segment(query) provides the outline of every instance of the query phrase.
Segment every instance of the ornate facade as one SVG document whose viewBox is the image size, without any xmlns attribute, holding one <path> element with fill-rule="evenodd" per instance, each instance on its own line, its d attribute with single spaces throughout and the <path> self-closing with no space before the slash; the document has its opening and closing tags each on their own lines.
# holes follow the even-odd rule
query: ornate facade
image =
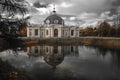
<svg viewBox="0 0 120 80">
<path fill-rule="evenodd" d="M 70 27 L 64 25 L 64 21 L 58 14 L 57 15 L 55 10 L 54 9 L 53 13 L 44 20 L 44 26 L 40 27 L 38 26 L 34 27 L 36 26 L 32 27 L 31 25 L 31 27 L 27 27 L 27 37 L 31 37 L 42 38 L 62 38 L 67 37 L 65 38 L 70 37 L 68 38 L 73 37 L 79 37 L 79 27 L 72 27 L 74 26 Z"/>
</svg>

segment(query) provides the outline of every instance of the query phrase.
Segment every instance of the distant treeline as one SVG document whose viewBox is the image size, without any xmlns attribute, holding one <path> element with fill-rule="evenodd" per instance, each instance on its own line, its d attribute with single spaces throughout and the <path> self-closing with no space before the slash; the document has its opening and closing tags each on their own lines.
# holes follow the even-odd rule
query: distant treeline
<svg viewBox="0 0 120 80">
<path fill-rule="evenodd" d="M 80 36 L 96 36 L 109 37 L 109 36 L 112 37 L 120 37 L 120 25 L 115 25 L 111 26 L 108 22 L 105 21 L 103 22 L 97 27 L 93 28 L 89 26 L 84 29 L 80 29 Z"/>
</svg>

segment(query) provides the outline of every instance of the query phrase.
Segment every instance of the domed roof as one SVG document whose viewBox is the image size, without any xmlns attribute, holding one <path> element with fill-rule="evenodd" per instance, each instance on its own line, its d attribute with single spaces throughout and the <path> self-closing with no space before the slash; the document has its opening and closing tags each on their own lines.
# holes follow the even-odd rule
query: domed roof
<svg viewBox="0 0 120 80">
<path fill-rule="evenodd" d="M 64 59 L 63 55 L 60 55 L 55 54 L 51 55 L 45 55 L 44 57 L 44 61 L 48 64 L 52 66 L 54 69 L 57 65 L 61 64 Z"/>
<path fill-rule="evenodd" d="M 47 57 L 49 56 L 45 57 L 44 58 L 45 62 L 49 64 L 50 65 L 54 66 L 58 65 L 63 61 L 63 57 L 61 56 L 55 57 L 51 56 Z"/>
<path fill-rule="evenodd" d="M 57 24 L 64 25 L 64 20 L 57 14 L 55 13 L 51 15 L 46 18 L 44 22 L 46 24 Z"/>
</svg>

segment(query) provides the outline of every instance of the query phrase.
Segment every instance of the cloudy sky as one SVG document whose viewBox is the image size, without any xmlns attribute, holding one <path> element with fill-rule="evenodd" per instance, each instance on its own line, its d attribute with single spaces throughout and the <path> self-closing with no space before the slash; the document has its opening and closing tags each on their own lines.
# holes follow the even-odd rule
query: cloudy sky
<svg viewBox="0 0 120 80">
<path fill-rule="evenodd" d="M 50 15 L 53 9 L 53 5 L 55 4 L 55 7 L 58 15 L 59 13 L 61 16 L 65 21 L 66 25 L 79 25 L 84 27 L 85 26 L 90 26 L 88 25 L 95 26 L 102 21 L 107 20 L 110 22 L 112 22 L 113 17 L 115 17 L 115 13 L 119 11 L 120 9 L 120 0 L 27 0 L 29 2 L 30 6 L 29 9 L 30 7 L 30 13 L 29 13 L 32 17 L 30 21 L 33 23 L 39 24 L 43 24 L 44 19 L 49 15 Z"/>
</svg>

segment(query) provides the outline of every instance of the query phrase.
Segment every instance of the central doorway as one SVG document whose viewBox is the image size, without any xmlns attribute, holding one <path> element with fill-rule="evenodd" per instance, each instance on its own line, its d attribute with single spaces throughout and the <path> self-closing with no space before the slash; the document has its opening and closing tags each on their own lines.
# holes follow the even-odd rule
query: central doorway
<svg viewBox="0 0 120 80">
<path fill-rule="evenodd" d="M 58 29 L 55 29 L 54 32 L 54 37 L 58 37 Z"/>
</svg>

